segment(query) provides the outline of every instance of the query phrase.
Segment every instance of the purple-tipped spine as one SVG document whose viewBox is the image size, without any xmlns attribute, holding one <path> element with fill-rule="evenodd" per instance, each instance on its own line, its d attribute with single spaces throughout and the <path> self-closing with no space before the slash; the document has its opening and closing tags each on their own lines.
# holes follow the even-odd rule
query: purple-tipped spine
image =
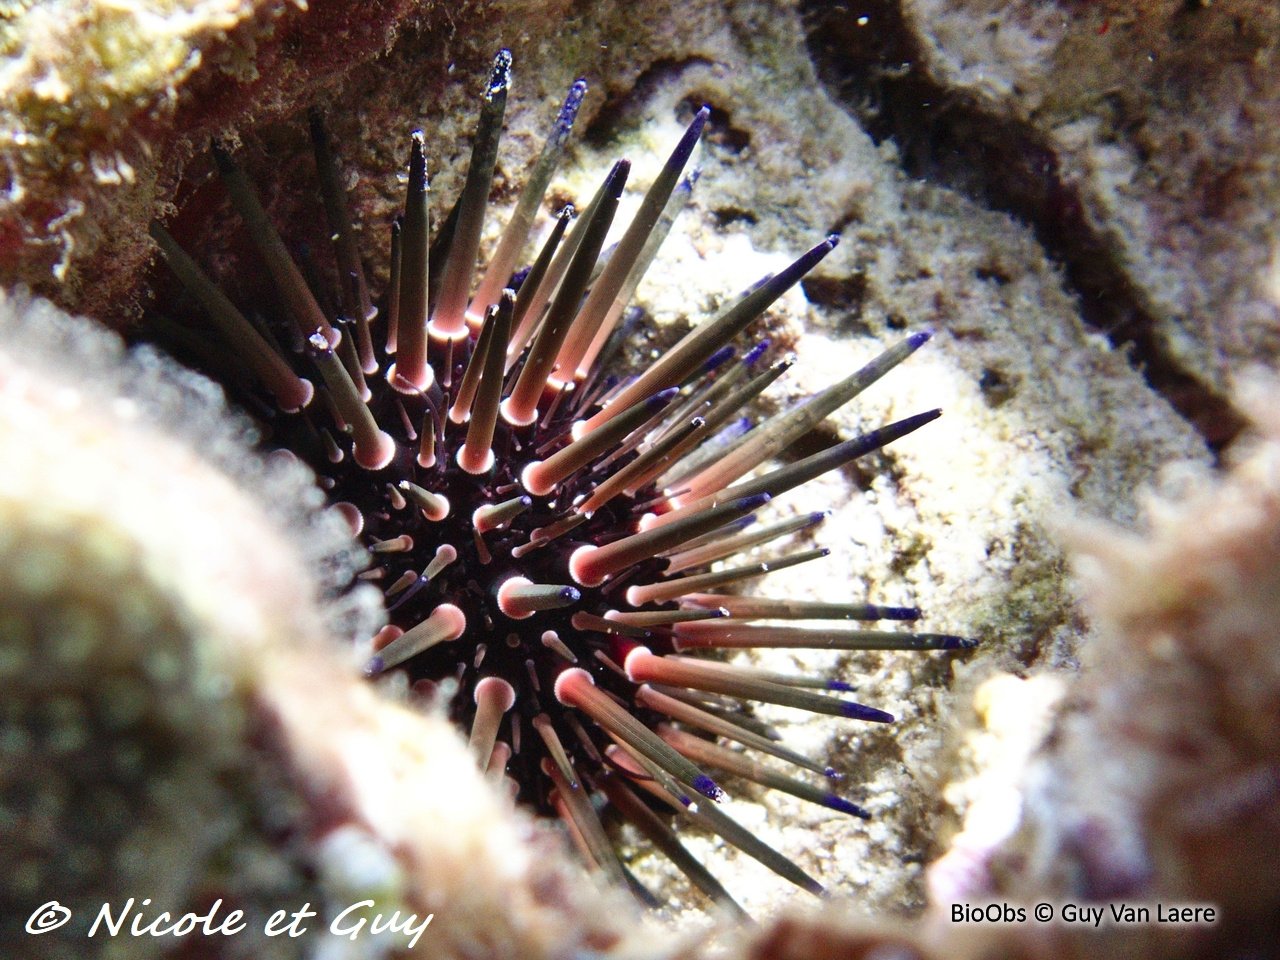
<svg viewBox="0 0 1280 960">
<path fill-rule="evenodd" d="M 388 613 L 394 612 L 397 608 L 417 594 L 429 581 L 425 575 L 420 575 L 414 583 L 410 585 L 398 599 L 386 609 Z"/>
<path fill-rule="evenodd" d="M 904 621 L 915 621 L 920 619 L 921 615 L 920 609 L 912 607 L 873 606 L 867 611 L 874 616 L 868 619 Z"/>
<path fill-rule="evenodd" d="M 587 89 L 587 84 L 585 78 L 579 78 L 570 87 L 568 93 L 550 133 L 548 137 L 548 145 L 553 149 L 559 149 L 568 140 Z"/>
<path fill-rule="evenodd" d="M 861 704 L 849 701 L 842 703 L 841 711 L 842 715 L 848 718 L 870 722 L 885 723 L 891 723 L 895 721 L 895 717 L 887 712 Z"/>
<path fill-rule="evenodd" d="M 710 372 L 732 359 L 736 354 L 736 349 L 730 345 L 726 345 L 711 355 L 703 364 L 703 372 Z"/>
<path fill-rule="evenodd" d="M 718 802 L 722 801 L 725 796 L 724 791 L 709 777 L 704 774 L 700 774 L 694 780 L 692 786 L 701 794 L 709 799 Z"/>
<path fill-rule="evenodd" d="M 768 288 L 772 300 L 779 297 L 809 272 L 838 245 L 839 237 L 832 235 L 813 247 L 779 273 L 770 277 L 760 288 Z"/>
<path fill-rule="evenodd" d="M 631 162 L 625 158 L 615 162 L 607 178 L 604 190 L 604 196 L 610 199 L 617 200 L 621 195 L 631 168 Z"/>
<path fill-rule="evenodd" d="M 913 351 L 917 349 L 932 338 L 933 334 L 932 330 L 925 329 L 917 332 L 908 337 L 908 341 Z"/>
<path fill-rule="evenodd" d="M 732 442 L 747 433 L 754 426 L 749 418 L 744 416 L 730 423 L 720 431 L 709 441 L 711 445 L 722 445 Z"/>
<path fill-rule="evenodd" d="M 675 387 L 669 387 L 652 395 L 647 402 L 648 404 L 655 412 L 670 403 L 679 393 L 679 388 Z"/>
<path fill-rule="evenodd" d="M 486 89 L 485 97 L 490 98 L 509 88 L 511 80 L 512 55 L 509 49 L 502 48 L 495 57 Z"/>
<path fill-rule="evenodd" d="M 743 358 L 742 363 L 749 368 L 754 366 L 769 348 L 771 344 L 770 340 L 766 338 L 754 346 Z"/>
<path fill-rule="evenodd" d="M 840 445 L 851 458 L 858 457 L 887 445 L 911 433 L 942 415 L 940 408 L 908 417 L 896 422 L 861 435 Z"/>
<path fill-rule="evenodd" d="M 864 820 L 871 820 L 871 814 L 863 808 L 834 794 L 829 793 L 824 796 L 824 805 L 836 810 Z"/>
<path fill-rule="evenodd" d="M 710 107 L 704 105 L 698 112 L 666 163 L 667 169 L 679 171 L 684 167 L 692 153 L 710 116 Z"/>
</svg>

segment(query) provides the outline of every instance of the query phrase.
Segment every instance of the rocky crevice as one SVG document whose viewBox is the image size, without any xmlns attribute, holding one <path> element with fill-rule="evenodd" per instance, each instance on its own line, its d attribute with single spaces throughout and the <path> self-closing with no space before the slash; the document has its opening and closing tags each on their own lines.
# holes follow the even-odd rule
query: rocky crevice
<svg viewBox="0 0 1280 960">
<path fill-rule="evenodd" d="M 918 38 L 910 31 L 899 0 L 800 0 L 808 48 L 820 79 L 836 101 L 850 111 L 876 142 L 893 141 L 907 174 L 953 189 L 990 208 L 1014 215 L 1029 225 L 1050 256 L 1061 264 L 1067 288 L 1076 296 L 1083 320 L 1121 349 L 1150 386 L 1198 430 L 1215 453 L 1222 450 L 1240 431 L 1245 421 L 1227 397 L 1174 356 L 1158 329 L 1158 319 L 1140 286 L 1130 277 L 1102 230 L 1089 220 L 1080 190 L 1065 177 L 1052 147 L 1032 124 L 1001 113 L 967 93 L 953 91 L 938 82 L 925 67 Z"/>
</svg>

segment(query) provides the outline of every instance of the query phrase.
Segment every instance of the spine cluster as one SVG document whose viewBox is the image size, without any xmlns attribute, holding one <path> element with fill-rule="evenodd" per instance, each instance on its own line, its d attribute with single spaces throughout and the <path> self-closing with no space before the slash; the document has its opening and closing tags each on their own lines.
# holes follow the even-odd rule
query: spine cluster
<svg viewBox="0 0 1280 960">
<path fill-rule="evenodd" d="M 151 230 L 166 259 L 231 350 L 283 414 L 278 442 L 314 468 L 334 505 L 369 551 L 371 567 L 359 576 L 384 587 L 390 621 L 370 643 L 366 674 L 402 683 L 414 698 L 441 703 L 467 732 L 477 764 L 530 805 L 562 817 L 588 864 L 620 884 L 629 880 L 590 796 L 600 792 L 710 897 L 738 909 L 724 889 L 683 847 L 665 814 L 706 827 L 806 890 L 821 892 L 816 881 L 716 808 L 724 792 L 707 770 L 720 771 L 862 818 L 867 812 L 835 792 L 837 773 L 789 749 L 744 708 L 751 700 L 881 724 L 893 716 L 841 696 L 851 688 L 840 682 L 727 664 L 707 652 L 759 648 L 956 650 L 973 643 L 951 635 L 863 629 L 856 621 L 915 621 L 915 608 L 741 597 L 721 590 L 828 554 L 776 546 L 822 522 L 823 512 L 767 522 L 767 504 L 809 480 L 881 448 L 937 418 L 939 410 L 912 416 L 780 467 L 768 467 L 777 456 L 927 342 L 928 333 L 913 333 L 861 369 L 765 423 L 753 422 L 752 401 L 791 368 L 790 358 L 765 365 L 768 343 L 751 339 L 751 324 L 834 248 L 836 237 L 826 238 L 715 317 L 696 327 L 647 369 L 624 378 L 612 372 L 635 323 L 628 303 L 697 179 L 684 172 L 710 114 L 699 110 L 614 247 L 601 256 L 630 170 L 620 159 L 580 213 L 565 206 L 526 271 L 517 271 L 586 88 L 574 83 L 487 268 L 476 282 L 478 255 L 510 79 L 510 54 L 502 51 L 485 88 L 467 176 L 457 203 L 433 233 L 423 135 L 412 134 L 404 213 L 391 228 L 391 281 L 377 309 L 370 296 L 337 168 L 320 116 L 310 117 L 318 177 L 340 274 L 334 297 L 308 283 L 232 157 L 213 148 L 226 190 L 272 279 L 286 315 L 276 329 L 249 321 L 158 223 Z"/>
</svg>

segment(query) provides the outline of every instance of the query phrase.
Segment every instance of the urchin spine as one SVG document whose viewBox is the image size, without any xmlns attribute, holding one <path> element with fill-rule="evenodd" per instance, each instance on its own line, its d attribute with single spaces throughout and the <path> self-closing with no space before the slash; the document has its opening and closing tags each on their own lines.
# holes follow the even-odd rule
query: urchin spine
<svg viewBox="0 0 1280 960">
<path fill-rule="evenodd" d="M 947 635 L 825 626 L 770 626 L 756 620 L 915 620 L 915 608 L 740 598 L 711 591 L 827 555 L 808 549 L 721 571 L 711 564 L 820 524 L 823 513 L 754 527 L 758 511 L 794 487 L 895 441 L 938 417 L 938 410 L 916 415 L 743 481 L 918 349 L 930 335 L 914 333 L 850 376 L 770 422 L 754 425 L 744 411 L 792 365 L 788 358 L 756 372 L 768 344 L 757 343 L 739 360 L 732 342 L 837 245 L 830 236 L 685 337 L 637 377 L 605 375 L 627 303 L 693 185 L 684 173 L 710 115 L 699 110 L 601 269 L 601 253 L 631 167 L 620 159 L 572 227 L 573 208 L 563 208 L 522 283 L 508 288 L 586 88 L 575 82 L 475 295 L 471 290 L 510 79 L 510 53 L 501 51 L 486 86 L 463 194 L 433 240 L 423 133 L 411 135 L 405 210 L 392 229 L 391 282 L 379 317 L 369 298 L 330 144 L 318 113 L 310 115 L 322 196 L 336 241 L 343 315 L 326 316 L 232 157 L 215 147 L 215 157 L 232 201 L 273 278 L 289 321 L 306 345 L 305 355 L 283 358 L 254 330 L 159 225 L 152 232 L 176 273 L 283 411 L 277 439 L 311 465 L 376 565 L 364 577 L 384 581 L 391 623 L 373 638 L 365 669 L 372 678 L 403 670 L 413 695 L 439 701 L 467 729 L 477 765 L 495 778 L 509 770 L 513 790 L 531 806 L 561 815 L 589 863 L 620 883 L 626 877 L 586 792 L 601 790 L 706 893 L 729 900 L 625 782 L 631 780 L 807 890 L 821 891 L 816 882 L 713 807 L 724 792 L 699 763 L 861 818 L 866 811 L 830 790 L 835 773 L 774 742 L 736 704 L 758 701 L 870 722 L 892 722 L 890 714 L 834 695 L 848 686 L 825 678 L 792 677 L 679 654 L 688 651 L 775 647 L 923 650 L 965 649 L 973 642 Z M 715 743 L 717 735 L 819 775 L 817 787 Z"/>
</svg>

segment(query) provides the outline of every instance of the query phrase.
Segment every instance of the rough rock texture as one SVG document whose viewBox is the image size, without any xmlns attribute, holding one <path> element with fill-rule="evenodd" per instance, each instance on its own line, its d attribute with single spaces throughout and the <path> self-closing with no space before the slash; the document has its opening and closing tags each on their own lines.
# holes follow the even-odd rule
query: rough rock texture
<svg viewBox="0 0 1280 960">
<path fill-rule="evenodd" d="M 552 111 L 572 78 L 585 74 L 592 88 L 580 122 L 584 132 L 555 196 L 581 198 L 616 153 L 632 154 L 642 187 L 689 106 L 706 101 L 714 109 L 696 198 L 638 296 L 655 317 L 658 343 L 829 230 L 842 234 L 841 248 L 770 320 L 801 357 L 793 381 L 780 382 L 771 401 L 797 396 L 844 374 L 909 328 L 934 327 L 936 342 L 820 433 L 816 445 L 930 406 L 944 407 L 944 420 L 865 466 L 827 479 L 784 509 L 837 508 L 816 541 L 834 549 L 828 581 L 801 574 L 769 583 L 768 593 L 917 602 L 929 612 L 928 626 L 980 635 L 984 647 L 966 662 L 890 655 L 784 657 L 784 665 L 836 671 L 903 719 L 891 733 L 770 712 L 792 744 L 832 759 L 877 814 L 869 827 L 742 789 L 732 811 L 837 891 L 881 912 L 923 905 L 922 864 L 941 853 L 960 816 L 939 799 L 962 751 L 949 727 L 967 723 L 970 693 L 991 673 L 1071 667 L 1092 634 L 1074 610 L 1064 562 L 1046 523 L 1066 507 L 1124 522 L 1136 516 L 1136 492 L 1168 461 L 1208 459 L 1201 438 L 1081 316 L 1081 303 L 1030 229 L 958 191 L 909 178 L 910 143 L 877 142 L 817 85 L 797 7 L 789 2 L 647 4 L 643 21 L 629 4 L 511 3 L 466 7 L 422 5 L 395 33 L 389 21 L 402 6 L 313 3 L 310 9 L 235 6 L 227 26 L 192 31 L 176 62 L 200 61 L 170 83 L 152 77 L 129 99 L 115 100 L 79 145 L 54 139 L 0 144 L 19 189 L 0 210 L 4 282 L 25 279 L 119 325 L 131 324 L 148 287 L 167 309 L 173 286 L 158 270 L 142 284 L 146 222 L 158 214 L 241 297 L 270 296 L 201 150 L 207 134 L 228 136 L 289 242 L 323 247 L 324 230 L 299 107 L 323 105 L 345 165 L 375 290 L 386 273 L 385 237 L 399 194 L 407 133 L 427 129 L 437 215 L 455 194 L 468 153 L 474 92 L 492 51 L 506 43 L 516 56 L 516 80 L 493 200 L 508 205 Z M 40 112 L 14 92 L 35 89 L 49 59 L 66 60 L 70 103 L 101 87 L 98 65 L 77 60 L 60 5 L 48 6 L 50 42 L 9 47 L 16 61 L 35 64 L 8 89 L 9 125 L 34 137 Z M 766 912 L 796 896 L 779 881 L 708 840 L 694 846 L 751 911 Z M 1172 281 L 1142 281 L 1166 299 L 1179 290 L 1227 289 L 1221 274 L 1209 285 L 1199 256 L 1160 259 L 1147 252 Z M 101 144 L 121 144 L 135 181 L 102 179 L 84 159 Z M 687 916 L 694 900 L 675 882 L 670 912 Z M 1265 263 L 1262 224 L 1247 249 Z M 633 864 L 642 873 L 655 858 L 637 850 Z M 105 17 L 108 7 L 85 3 L 85 17 Z M 233 49 L 238 72 L 216 64 Z M 64 123 L 99 115 L 76 108 Z M 1245 261 L 1224 256 L 1223 271 Z"/>
<path fill-rule="evenodd" d="M 38 3 L 19 0 L 0 13 L 0 276 L 8 287 L 20 281 L 64 304 L 99 316 L 127 315 L 137 271 L 151 254 L 145 228 L 161 199 L 171 195 L 177 173 L 209 140 L 255 117 L 291 113 L 316 77 L 333 75 L 381 51 L 416 5 L 408 0 L 376 0 L 356 6 L 340 2 L 294 3 L 283 0 L 205 0 L 120 4 L 73 0 Z"/>
<path fill-rule="evenodd" d="M 952 838 L 946 854 L 931 863 L 927 871 L 930 902 L 945 911 L 950 904 L 970 902 L 993 894 L 990 867 L 992 857 L 1013 834 L 1021 821 L 1026 787 L 1026 769 L 1032 753 L 1042 747 L 1049 734 L 1066 686 L 1063 673 L 1046 671 L 1024 678 L 1002 673 L 987 679 L 974 694 L 974 707 L 983 726 L 966 731 L 962 766 L 975 770 L 974 777 L 949 784 L 944 799 L 965 812 L 963 829 Z"/>
<path fill-rule="evenodd" d="M 1275 956 L 1280 886 L 1278 835 L 1280 784 L 1274 735 L 1280 703 L 1280 661 L 1274 631 L 1280 562 L 1280 424 L 1276 416 L 1280 385 L 1271 374 L 1248 379 L 1237 400 L 1257 426 L 1225 478 L 1194 470 L 1183 477 L 1177 497 L 1149 500 L 1141 535 L 1098 524 L 1078 525 L 1070 537 L 1088 611 L 1098 630 L 1048 736 L 1014 784 L 997 775 L 1010 747 L 991 740 L 1036 737 L 1034 729 L 999 735 L 1000 722 L 989 711 L 1002 705 L 1034 716 L 1038 680 L 995 679 L 982 688 L 989 734 L 972 742 L 995 755 L 986 785 L 974 783 L 972 793 L 990 802 L 1014 785 L 1022 812 L 1018 833 L 992 850 L 960 846 L 930 868 L 933 890 L 947 889 L 922 922 L 886 928 L 851 921 L 838 914 L 786 919 L 745 942 L 739 951 L 762 958 L 878 955 L 890 947 L 909 957 L 1176 957 Z M 947 903 L 1052 904 L 1059 913 L 1054 923 L 955 924 Z M 1150 909 L 1206 904 L 1216 910 L 1212 924 L 1116 923 L 1107 904 L 1126 904 Z M 1099 925 L 1061 922 L 1064 904 L 1103 906 Z"/>
<path fill-rule="evenodd" d="M 1280 569 L 1280 391 L 1274 381 L 1253 384 L 1243 398 L 1262 435 L 1224 481 L 1197 483 L 1180 502 L 1154 504 L 1145 537 L 1095 529 L 1080 530 L 1074 540 L 1088 605 L 1100 633 L 1050 741 L 1032 768 L 1022 836 L 1006 850 L 1002 888 L 1021 896 L 1217 904 L 1222 918 L 1214 930 L 1109 930 L 1109 950 L 1136 955 L 1177 946 L 1207 955 L 1274 947 L 1280 894 L 1280 761 L 1274 733 L 1280 720 L 1280 651 L 1275 636 Z"/>
<path fill-rule="evenodd" d="M 853 3 L 805 0 L 811 42 L 825 77 L 875 134 L 903 144 L 913 173 L 957 187 L 1028 219 L 1054 255 L 1062 260 L 1090 321 L 1119 343 L 1132 344 L 1152 383 L 1215 442 L 1226 441 L 1242 423 L 1226 401 L 1235 371 L 1248 361 L 1274 361 L 1280 348 L 1275 290 L 1280 174 L 1275 116 L 1280 106 L 1280 12 L 1267 0 L 1116 2 L 1004 2 L 1000 0 L 857 0 Z"/>
</svg>

